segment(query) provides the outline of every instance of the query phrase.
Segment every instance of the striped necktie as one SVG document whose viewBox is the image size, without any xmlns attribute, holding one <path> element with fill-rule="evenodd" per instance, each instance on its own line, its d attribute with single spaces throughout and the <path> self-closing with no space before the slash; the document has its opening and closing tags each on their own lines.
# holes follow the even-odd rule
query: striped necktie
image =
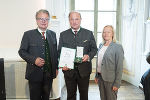
<svg viewBox="0 0 150 100">
<path fill-rule="evenodd" d="M 42 34 L 45 41 L 45 34 L 44 36 L 45 32 L 42 32 Z"/>
</svg>

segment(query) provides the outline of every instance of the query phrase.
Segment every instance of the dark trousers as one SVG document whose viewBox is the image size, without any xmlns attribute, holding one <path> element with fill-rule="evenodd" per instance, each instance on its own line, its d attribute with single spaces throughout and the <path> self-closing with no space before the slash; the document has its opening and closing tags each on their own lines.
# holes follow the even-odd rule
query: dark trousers
<svg viewBox="0 0 150 100">
<path fill-rule="evenodd" d="M 6 100 L 5 86 L 5 76 L 4 73 L 5 75 L 4 70 L 4 59 L 2 58 L 0 58 L 0 100 Z"/>
<path fill-rule="evenodd" d="M 52 84 L 53 80 L 48 73 L 44 72 L 43 77 L 43 81 L 39 82 L 37 82 L 29 81 L 29 86 L 30 96 L 30 100 L 49 100 L 50 91 L 52 87 Z"/>
<path fill-rule="evenodd" d="M 71 70 L 69 71 L 64 71 L 64 75 L 67 89 L 67 100 L 76 100 L 77 85 L 78 87 L 80 96 L 80 100 L 88 100 L 88 94 L 89 80 L 90 77 L 89 76 L 82 78 L 80 76 L 77 70 Z"/>
<path fill-rule="evenodd" d="M 150 100 L 150 88 L 147 88 L 147 87 L 143 86 L 144 94 L 145 95 L 145 100 Z M 147 86 L 150 87 L 150 86 Z M 150 83 L 150 82 L 149 82 Z M 149 85 L 150 85 L 150 84 Z"/>
</svg>

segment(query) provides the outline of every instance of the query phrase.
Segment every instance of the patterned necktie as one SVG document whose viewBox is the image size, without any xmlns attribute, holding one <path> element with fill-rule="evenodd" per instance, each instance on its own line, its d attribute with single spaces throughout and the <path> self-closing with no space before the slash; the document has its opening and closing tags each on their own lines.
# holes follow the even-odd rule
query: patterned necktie
<svg viewBox="0 0 150 100">
<path fill-rule="evenodd" d="M 77 31 L 74 31 L 75 35 L 77 35 Z"/>
<path fill-rule="evenodd" d="M 44 36 L 45 32 L 42 32 L 42 34 L 44 38 L 45 41 L 45 34 Z"/>
</svg>

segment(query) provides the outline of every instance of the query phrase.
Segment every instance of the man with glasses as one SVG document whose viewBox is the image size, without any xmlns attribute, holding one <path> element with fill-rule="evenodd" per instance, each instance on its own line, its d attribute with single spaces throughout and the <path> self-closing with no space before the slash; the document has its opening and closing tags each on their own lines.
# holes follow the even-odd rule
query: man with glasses
<svg viewBox="0 0 150 100">
<path fill-rule="evenodd" d="M 38 28 L 36 29 L 30 30 L 25 32 L 22 39 L 20 48 L 18 52 L 21 58 L 25 60 L 27 63 L 26 73 L 25 77 L 28 81 L 29 83 L 30 99 L 33 100 L 49 100 L 50 91 L 52 87 L 52 84 L 54 77 L 55 79 L 58 73 L 57 48 L 56 34 L 52 31 L 47 29 L 49 21 L 50 16 L 48 11 L 43 9 L 42 9 L 37 12 L 36 13 L 36 20 Z"/>
</svg>

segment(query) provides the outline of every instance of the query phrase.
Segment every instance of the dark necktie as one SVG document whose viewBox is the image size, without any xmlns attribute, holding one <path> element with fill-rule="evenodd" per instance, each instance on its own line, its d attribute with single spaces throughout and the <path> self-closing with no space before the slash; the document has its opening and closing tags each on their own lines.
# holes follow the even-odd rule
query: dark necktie
<svg viewBox="0 0 150 100">
<path fill-rule="evenodd" d="M 77 31 L 74 31 L 75 35 L 77 35 Z"/>
<path fill-rule="evenodd" d="M 44 36 L 45 32 L 42 32 L 42 34 L 45 41 L 45 34 Z"/>
</svg>

